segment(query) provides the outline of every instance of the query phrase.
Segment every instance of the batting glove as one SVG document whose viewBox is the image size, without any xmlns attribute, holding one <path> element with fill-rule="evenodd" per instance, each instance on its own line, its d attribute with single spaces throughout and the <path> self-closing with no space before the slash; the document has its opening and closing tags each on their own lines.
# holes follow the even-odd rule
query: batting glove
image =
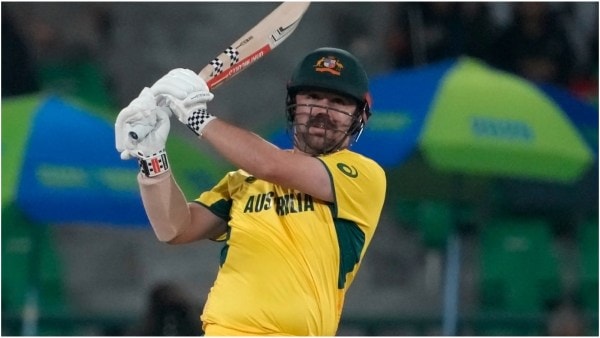
<svg viewBox="0 0 600 338">
<path fill-rule="evenodd" d="M 115 132 L 116 148 L 120 153 L 122 159 L 138 158 L 141 170 L 146 176 L 152 177 L 164 172 L 169 169 L 168 159 L 165 150 L 165 145 L 170 129 L 170 109 L 163 107 L 157 107 L 155 98 L 149 88 L 144 88 L 140 95 L 118 114 L 115 126 Z M 135 139 L 131 137 L 131 132 L 143 130 L 146 135 L 142 138 Z"/>
<path fill-rule="evenodd" d="M 159 106 L 168 106 L 177 117 L 179 121 L 187 125 L 196 135 L 201 136 L 203 128 L 216 117 L 207 112 L 207 102 L 211 101 L 214 96 L 210 91 L 205 81 L 197 74 L 191 70 L 178 68 L 171 71 L 156 82 L 150 89 L 155 96 Z"/>
</svg>

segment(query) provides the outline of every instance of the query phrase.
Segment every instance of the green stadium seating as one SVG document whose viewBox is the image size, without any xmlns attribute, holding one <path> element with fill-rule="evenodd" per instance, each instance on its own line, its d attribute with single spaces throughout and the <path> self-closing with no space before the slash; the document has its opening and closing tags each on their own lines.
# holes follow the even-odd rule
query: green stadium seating
<svg viewBox="0 0 600 338">
<path fill-rule="evenodd" d="M 426 246 L 439 249 L 444 247 L 446 244 L 446 240 L 449 235 L 455 228 L 455 220 L 453 216 L 453 210 L 449 204 L 441 201 L 427 200 L 419 203 L 417 207 L 417 219 L 419 230 L 421 233 L 423 241 Z"/>
<path fill-rule="evenodd" d="M 584 310 L 596 313 L 597 315 L 599 305 L 598 301 L 599 295 L 598 291 L 599 285 L 598 281 L 599 268 L 598 270 L 599 260 L 598 252 L 599 248 L 599 237 L 598 220 L 594 219 L 581 224 L 578 230 L 577 236 L 579 259 L 578 271 L 579 277 L 579 301 Z"/>
<path fill-rule="evenodd" d="M 485 311 L 504 313 L 515 315 L 533 315 L 543 313 L 548 305 L 559 298 L 562 292 L 562 285 L 557 254 L 553 247 L 553 238 L 550 227 L 546 222 L 536 219 L 505 218 L 495 220 L 484 226 L 481 231 L 480 246 L 480 301 L 481 309 Z"/>
<path fill-rule="evenodd" d="M 38 291 L 38 310 L 40 315 L 63 314 L 67 309 L 65 294 L 65 286 L 61 262 L 52 237 L 52 228 L 32 223 L 12 204 L 2 207 L 2 258 L 2 314 L 18 315 L 23 311 L 26 295 L 33 287 Z M 41 334 L 50 332 L 38 332 Z"/>
</svg>

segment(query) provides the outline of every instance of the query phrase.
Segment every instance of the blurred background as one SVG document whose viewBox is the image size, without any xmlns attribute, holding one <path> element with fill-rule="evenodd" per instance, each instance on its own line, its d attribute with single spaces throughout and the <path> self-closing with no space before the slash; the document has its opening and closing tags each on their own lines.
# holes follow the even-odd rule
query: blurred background
<svg viewBox="0 0 600 338">
<path fill-rule="evenodd" d="M 308 51 L 326 45 L 348 49 L 363 61 L 372 81 L 374 115 L 356 149 L 380 160 L 388 176 L 388 196 L 379 227 L 359 273 L 348 294 L 338 335 L 598 335 L 598 2 L 351 2 L 321 2 L 312 4 L 295 33 L 284 44 L 216 91 L 211 112 L 279 143 L 284 122 L 285 84 L 292 69 Z M 145 217 L 135 182 L 136 163 L 120 161 L 114 147 L 113 121 L 121 108 L 173 67 L 200 69 L 279 4 L 271 2 L 132 3 L 109 2 L 2 2 L 2 335 L 200 335 L 196 322 L 217 271 L 221 244 L 211 242 L 171 247 L 156 240 Z M 178 124 L 173 124 L 168 149 L 173 155 L 173 169 L 187 196 L 192 199 L 233 168 Z M 485 119 L 470 119 L 475 136 L 465 136 L 464 148 L 448 150 L 434 142 L 437 135 L 458 135 L 459 118 L 446 120 L 452 110 L 493 110 Z M 544 142 L 526 152 L 518 145 L 503 146 L 506 139 L 533 143 L 544 136 Z M 479 167 L 473 157 L 488 161 Z"/>
</svg>

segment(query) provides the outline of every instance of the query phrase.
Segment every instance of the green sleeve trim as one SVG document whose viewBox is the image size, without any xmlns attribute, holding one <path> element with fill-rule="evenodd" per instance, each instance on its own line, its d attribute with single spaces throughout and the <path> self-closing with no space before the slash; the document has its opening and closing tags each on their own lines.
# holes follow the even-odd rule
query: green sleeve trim
<svg viewBox="0 0 600 338">
<path fill-rule="evenodd" d="M 193 201 L 193 202 L 205 207 L 214 214 L 228 223 L 230 220 L 230 212 L 232 205 L 232 200 L 226 200 L 222 199 L 210 205 L 208 205 L 197 200 Z"/>
<path fill-rule="evenodd" d="M 220 255 L 220 266 L 221 268 L 224 264 L 227 257 L 229 246 L 227 243 L 228 239 L 229 240 L 231 233 L 231 227 L 227 227 L 227 230 L 226 237 L 224 241 L 225 244 L 224 245 L 221 250 Z"/>
<path fill-rule="evenodd" d="M 332 174 L 331 173 L 328 166 L 326 164 L 321 158 L 317 158 L 324 166 L 328 174 L 332 191 L 334 200 L 330 205 L 331 210 L 333 218 L 335 219 L 338 215 L 337 203 L 336 192 Z"/>
<path fill-rule="evenodd" d="M 353 271 L 355 266 L 359 263 L 360 259 L 365 243 L 365 234 L 355 222 L 342 219 L 334 219 L 334 224 L 337 235 L 340 254 L 340 260 L 338 284 L 338 288 L 342 290 L 345 286 L 346 280 L 346 274 Z"/>
</svg>

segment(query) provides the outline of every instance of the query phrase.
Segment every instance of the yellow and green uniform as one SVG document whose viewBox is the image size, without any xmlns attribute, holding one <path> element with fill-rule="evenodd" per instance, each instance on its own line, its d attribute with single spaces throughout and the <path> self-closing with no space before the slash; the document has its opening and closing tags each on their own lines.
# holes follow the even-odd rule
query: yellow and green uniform
<svg viewBox="0 0 600 338">
<path fill-rule="evenodd" d="M 204 205 L 228 222 L 228 231 L 220 240 L 226 241 L 221 253 L 221 264 L 217 278 L 210 292 L 201 318 L 207 335 L 335 335 L 341 315 L 345 294 L 355 275 L 376 228 L 384 201 L 386 182 L 384 171 L 373 161 L 347 149 L 335 153 L 318 157 L 328 170 L 334 191 L 335 202 L 331 203 L 316 199 L 309 195 L 258 179 L 241 170 L 228 173 L 214 188 L 201 194 L 196 201 Z"/>
</svg>

